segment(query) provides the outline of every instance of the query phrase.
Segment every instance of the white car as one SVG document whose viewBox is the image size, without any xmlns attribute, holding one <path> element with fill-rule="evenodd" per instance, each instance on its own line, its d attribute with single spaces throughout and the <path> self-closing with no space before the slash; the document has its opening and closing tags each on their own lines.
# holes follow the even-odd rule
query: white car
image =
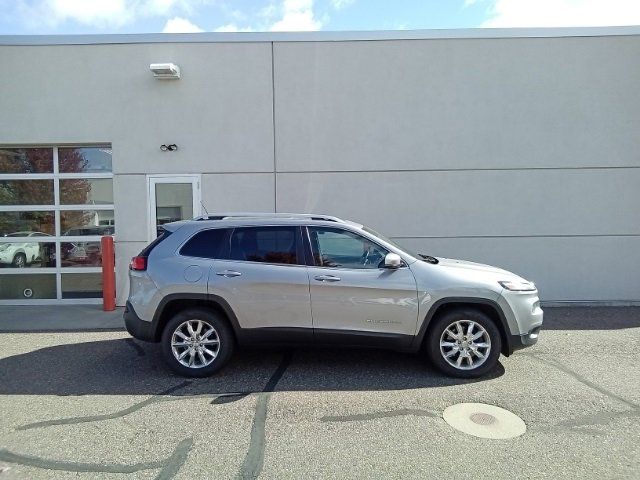
<svg viewBox="0 0 640 480">
<path fill-rule="evenodd" d="M 15 243 L 0 243 L 0 264 L 10 265 L 15 268 L 23 268 L 32 263 L 39 260 L 43 260 L 42 255 L 42 248 L 45 244 L 34 242 L 17 242 Z M 23 231 L 7 234 L 3 237 L 48 237 L 51 235 L 41 232 Z"/>
</svg>

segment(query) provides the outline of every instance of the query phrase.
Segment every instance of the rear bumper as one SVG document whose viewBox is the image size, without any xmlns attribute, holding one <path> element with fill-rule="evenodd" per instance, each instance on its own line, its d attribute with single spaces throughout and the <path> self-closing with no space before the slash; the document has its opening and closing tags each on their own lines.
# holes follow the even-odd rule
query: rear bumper
<svg viewBox="0 0 640 480">
<path fill-rule="evenodd" d="M 125 308 L 123 316 L 126 328 L 130 335 L 137 339 L 149 342 L 156 342 L 156 326 L 154 322 L 144 321 L 137 315 L 130 302 L 127 302 Z"/>
</svg>

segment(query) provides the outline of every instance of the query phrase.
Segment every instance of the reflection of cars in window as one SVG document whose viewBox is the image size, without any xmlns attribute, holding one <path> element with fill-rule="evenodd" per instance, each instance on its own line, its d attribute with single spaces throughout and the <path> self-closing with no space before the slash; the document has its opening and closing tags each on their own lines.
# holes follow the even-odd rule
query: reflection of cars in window
<svg viewBox="0 0 640 480">
<path fill-rule="evenodd" d="M 99 242 L 94 241 L 86 242 L 76 242 L 66 242 L 61 244 L 61 261 L 63 267 L 82 265 L 101 266 L 101 254 Z M 75 227 L 64 232 L 62 236 L 102 236 L 114 234 L 114 226 L 104 226 L 89 226 Z"/>
<path fill-rule="evenodd" d="M 0 264 L 5 265 L 10 265 L 15 268 L 23 268 L 36 262 L 40 262 L 44 266 L 50 266 L 55 260 L 55 250 L 52 244 L 48 243 L 28 242 L 16 242 L 8 243 L 0 242 Z M 50 235 L 42 232 L 23 231 L 6 234 L 3 238 L 12 237 L 50 237 Z"/>
</svg>

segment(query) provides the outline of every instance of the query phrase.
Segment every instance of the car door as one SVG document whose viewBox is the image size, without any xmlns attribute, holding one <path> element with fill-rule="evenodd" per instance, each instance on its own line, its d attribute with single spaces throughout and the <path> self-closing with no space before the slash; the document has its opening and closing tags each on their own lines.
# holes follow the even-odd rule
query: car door
<svg viewBox="0 0 640 480">
<path fill-rule="evenodd" d="M 245 226 L 234 228 L 229 239 L 229 254 L 226 260 L 214 260 L 209 276 L 208 294 L 220 296 L 226 300 L 236 315 L 242 331 L 243 341 L 250 343 L 312 341 L 313 337 L 310 302 L 309 281 L 302 243 L 301 229 L 297 226 Z"/>
<path fill-rule="evenodd" d="M 404 264 L 398 269 L 384 268 L 384 258 L 388 251 L 373 241 L 358 233 L 338 227 L 320 227 L 310 226 L 305 230 L 312 259 L 309 268 L 311 303 L 315 340 L 320 343 L 339 343 L 361 345 L 408 346 L 415 334 L 418 311 L 417 288 L 415 278 L 409 268 Z"/>
</svg>

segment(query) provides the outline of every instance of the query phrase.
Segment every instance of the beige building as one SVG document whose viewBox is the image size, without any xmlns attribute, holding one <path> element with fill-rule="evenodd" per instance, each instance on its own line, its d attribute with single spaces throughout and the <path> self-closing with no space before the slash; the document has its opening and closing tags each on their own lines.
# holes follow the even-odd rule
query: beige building
<svg viewBox="0 0 640 480">
<path fill-rule="evenodd" d="M 331 214 L 365 223 L 415 250 L 434 255 L 469 259 L 502 266 L 537 282 L 543 301 L 640 303 L 640 27 L 609 28 L 280 34 L 183 34 L 34 37 L 0 37 L 0 303 L 82 303 L 101 302 L 99 236 L 115 232 L 118 305 L 127 297 L 127 262 L 154 237 L 158 223 L 221 211 L 315 212 Z M 156 79 L 148 67 L 153 63 L 173 63 L 180 68 L 180 79 Z"/>
</svg>

